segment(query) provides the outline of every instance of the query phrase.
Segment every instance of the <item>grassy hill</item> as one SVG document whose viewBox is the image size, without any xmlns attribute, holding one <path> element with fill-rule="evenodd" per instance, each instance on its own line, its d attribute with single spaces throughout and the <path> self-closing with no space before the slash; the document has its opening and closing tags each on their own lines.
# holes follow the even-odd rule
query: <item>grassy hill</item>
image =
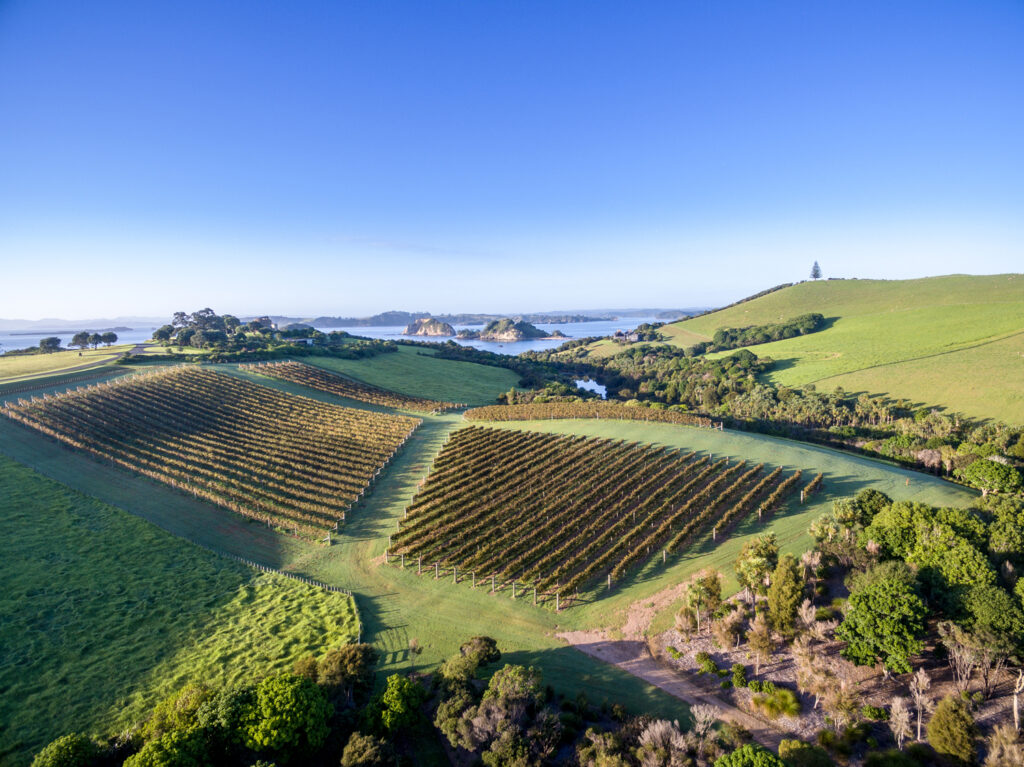
<svg viewBox="0 0 1024 767">
<path fill-rule="evenodd" d="M 230 683 L 288 668 L 297 657 L 355 640 L 359 627 L 352 598 L 258 571 L 195 546 L 124 511 L 66 487 L 0 455 L 0 533 L 6 541 L 18 541 L 1 556 L 0 641 L 5 656 L 0 668 L 0 763 L 28 764 L 32 752 L 57 736 L 76 730 L 104 733 L 124 729 L 145 716 L 154 704 L 188 682 Z"/>
<path fill-rule="evenodd" d="M 371 385 L 412 396 L 477 405 L 495 403 L 498 394 L 506 392 L 518 384 L 519 376 L 507 369 L 460 361 L 447 360 L 435 357 L 432 349 L 400 345 L 395 353 L 379 354 L 371 357 L 351 360 L 328 357 L 316 357 L 302 358 L 307 362 Z"/>
<path fill-rule="evenodd" d="M 813 384 L 828 391 L 839 385 L 848 391 L 865 391 L 932 405 L 939 405 L 976 417 L 1024 423 L 1024 274 L 988 276 L 955 275 L 904 281 L 850 280 L 804 282 L 710 314 L 665 326 L 662 331 L 674 345 L 687 346 L 711 338 L 717 328 L 770 324 L 810 312 L 824 313 L 830 324 L 824 331 L 748 348 L 760 356 L 770 356 L 779 362 L 769 376 L 776 385 Z"/>
</svg>

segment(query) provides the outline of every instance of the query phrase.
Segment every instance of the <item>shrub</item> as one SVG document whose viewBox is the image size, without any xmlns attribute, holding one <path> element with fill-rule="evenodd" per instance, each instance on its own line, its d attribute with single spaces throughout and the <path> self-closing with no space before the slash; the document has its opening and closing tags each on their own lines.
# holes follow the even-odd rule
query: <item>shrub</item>
<svg viewBox="0 0 1024 767">
<path fill-rule="evenodd" d="M 783 739 L 779 746 L 779 757 L 792 767 L 834 767 L 834 763 L 825 749 L 799 740 L 791 739 Z"/>
<path fill-rule="evenodd" d="M 733 682 L 728 679 L 723 679 L 720 683 L 720 688 L 724 690 L 729 689 L 733 687 Z"/>
<path fill-rule="evenodd" d="M 801 708 L 798 698 L 793 691 L 786 689 L 778 689 L 768 694 L 757 695 L 753 699 L 753 704 L 769 717 L 774 718 L 781 716 L 798 716 Z"/>
<path fill-rule="evenodd" d="M 978 731 L 965 701 L 956 696 L 947 696 L 938 705 L 927 727 L 927 741 L 938 753 L 947 755 L 966 763 L 973 763 L 975 756 L 974 739 L 978 736 Z"/>
<path fill-rule="evenodd" d="M 695 659 L 700 673 L 717 673 L 718 669 L 710 654 L 705 651 L 701 651 L 696 654 Z"/>
<path fill-rule="evenodd" d="M 714 767 L 786 767 L 785 763 L 772 753 L 760 746 L 749 744 L 717 759 L 714 763 Z"/>
<path fill-rule="evenodd" d="M 732 678 L 733 686 L 737 688 L 742 688 L 747 687 L 748 683 L 746 675 L 746 667 L 741 663 L 734 663 L 732 667 Z"/>
<path fill-rule="evenodd" d="M 889 713 L 887 709 L 868 705 L 864 705 L 861 710 L 861 714 L 864 719 L 875 721 L 887 721 L 889 718 Z"/>
<path fill-rule="evenodd" d="M 370 735 L 365 735 L 357 731 L 352 734 L 344 748 L 341 759 L 341 767 L 383 767 L 393 761 L 391 745 L 383 740 Z"/>
<path fill-rule="evenodd" d="M 892 749 L 881 752 L 872 752 L 868 754 L 865 763 L 867 767 L 919 767 L 920 763 L 907 754 L 896 749 Z"/>
<path fill-rule="evenodd" d="M 680 659 L 681 655 L 680 651 L 673 646 L 667 646 L 666 651 L 669 656 L 674 659 Z"/>
<path fill-rule="evenodd" d="M 250 721 L 245 730 L 246 745 L 254 750 L 285 751 L 289 752 L 320 747 L 330 732 L 327 723 L 333 712 L 333 708 L 326 698 L 325 692 L 308 678 L 287 674 L 261 680 L 255 691 L 256 698 Z"/>
<path fill-rule="evenodd" d="M 36 756 L 32 763 L 32 767 L 88 767 L 97 757 L 99 753 L 99 748 L 93 741 L 83 734 L 74 733 L 59 737 L 43 748 Z"/>
</svg>

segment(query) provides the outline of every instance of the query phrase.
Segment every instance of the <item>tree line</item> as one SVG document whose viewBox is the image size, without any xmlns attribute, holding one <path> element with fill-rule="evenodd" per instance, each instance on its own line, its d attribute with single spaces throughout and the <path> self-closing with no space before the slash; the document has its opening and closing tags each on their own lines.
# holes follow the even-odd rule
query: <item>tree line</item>
<svg viewBox="0 0 1024 767">
<path fill-rule="evenodd" d="M 630 713 L 617 703 L 589 701 L 582 692 L 570 697 L 556 693 L 535 668 L 505 662 L 494 638 L 479 635 L 463 643 L 458 652 L 436 667 L 409 675 L 391 674 L 374 690 L 374 667 L 380 655 L 368 644 L 349 645 L 297 660 L 290 672 L 219 689 L 188 683 L 158 704 L 146 719 L 117 735 L 99 738 L 76 732 L 54 740 L 37 754 L 31 767 L 170 767 L 211 764 L 238 767 L 295 764 L 383 767 L 424 763 L 452 758 L 456 764 L 533 767 L 550 764 L 614 767 L 667 767 L 691 763 L 700 767 L 785 766 L 773 753 L 751 743 L 751 735 L 741 727 L 719 721 L 719 709 L 712 705 L 694 706 L 689 729 L 675 722 Z M 409 652 L 416 654 L 420 648 L 412 639 Z"/>
</svg>

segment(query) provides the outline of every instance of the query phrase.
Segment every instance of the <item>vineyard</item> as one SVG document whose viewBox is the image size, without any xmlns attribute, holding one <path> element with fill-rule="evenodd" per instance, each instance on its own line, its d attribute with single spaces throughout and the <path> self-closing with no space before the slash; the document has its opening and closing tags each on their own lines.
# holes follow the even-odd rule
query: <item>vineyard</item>
<svg viewBox="0 0 1024 767">
<path fill-rule="evenodd" d="M 343 519 L 343 515 L 420 423 L 417 419 L 353 409 L 291 395 L 226 375 L 188 367 L 177 367 L 107 382 L 57 395 L 10 403 L 2 410 L 9 417 L 97 457 L 188 492 L 226 508 L 308 538 L 321 539 Z"/>
<path fill-rule="evenodd" d="M 354 381 L 320 368 L 292 361 L 283 361 L 256 364 L 240 365 L 240 368 L 266 376 L 298 384 L 339 396 L 371 404 L 401 409 L 438 413 L 464 406 L 456 403 L 445 402 L 406 395 Z"/>
<path fill-rule="evenodd" d="M 715 427 L 715 423 L 709 417 L 676 411 L 655 409 L 618 403 L 599 402 L 556 402 L 487 406 L 470 409 L 465 414 L 466 419 L 472 421 L 510 421 L 564 419 L 601 419 L 634 420 L 669 423 L 707 428 Z"/>
<path fill-rule="evenodd" d="M 787 473 L 780 467 L 767 472 L 764 465 L 620 441 L 471 426 L 454 432 L 413 501 L 398 533 L 393 536 L 388 557 L 412 558 L 420 572 L 424 566 L 466 577 L 536 589 L 538 595 L 572 595 L 607 578 L 608 585 L 650 558 L 682 551 L 704 532 L 711 531 L 716 539 L 748 515 L 772 513 L 797 489 L 802 472 Z"/>
</svg>

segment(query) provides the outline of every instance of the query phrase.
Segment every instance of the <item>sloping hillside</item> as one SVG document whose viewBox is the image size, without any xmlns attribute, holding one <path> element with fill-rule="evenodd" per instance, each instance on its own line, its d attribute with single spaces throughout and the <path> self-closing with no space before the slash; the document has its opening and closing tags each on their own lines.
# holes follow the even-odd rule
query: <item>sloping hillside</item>
<svg viewBox="0 0 1024 767">
<path fill-rule="evenodd" d="M 809 312 L 821 312 L 831 322 L 825 331 L 748 348 L 779 363 L 769 376 L 780 385 L 816 384 L 821 390 L 842 386 L 845 390 L 887 394 L 926 404 L 940 405 L 974 416 L 1024 423 L 1024 274 L 988 276 L 957 275 L 904 281 L 851 280 L 805 282 L 705 316 L 665 326 L 662 331 L 677 345 L 688 346 L 699 340 L 709 340 L 717 328 L 771 324 Z"/>
</svg>

